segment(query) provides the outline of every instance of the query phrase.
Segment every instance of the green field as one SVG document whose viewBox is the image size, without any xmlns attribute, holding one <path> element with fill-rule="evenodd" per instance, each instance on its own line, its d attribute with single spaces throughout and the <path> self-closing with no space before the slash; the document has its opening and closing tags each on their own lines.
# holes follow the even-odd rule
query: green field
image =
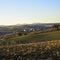
<svg viewBox="0 0 60 60">
<path fill-rule="evenodd" d="M 8 39 L 7 41 L 6 39 L 6 42 L 10 42 L 14 41 L 22 43 L 31 43 L 36 42 L 47 41 L 56 40 L 60 40 L 60 31 L 56 31 L 52 32 L 42 33 L 37 34 L 27 35 L 20 36 Z"/>
</svg>

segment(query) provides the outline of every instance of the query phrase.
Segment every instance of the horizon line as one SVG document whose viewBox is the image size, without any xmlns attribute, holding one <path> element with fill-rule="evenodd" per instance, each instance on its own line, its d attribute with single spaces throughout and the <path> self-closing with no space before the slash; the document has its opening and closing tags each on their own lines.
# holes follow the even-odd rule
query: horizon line
<svg viewBox="0 0 60 60">
<path fill-rule="evenodd" d="M 34 24 L 60 24 L 60 22 L 53 22 L 49 23 L 24 23 L 20 24 L 22 23 L 18 24 L 8 24 L 0 25 L 1 26 L 8 26 L 19 25 L 23 25 Z"/>
</svg>

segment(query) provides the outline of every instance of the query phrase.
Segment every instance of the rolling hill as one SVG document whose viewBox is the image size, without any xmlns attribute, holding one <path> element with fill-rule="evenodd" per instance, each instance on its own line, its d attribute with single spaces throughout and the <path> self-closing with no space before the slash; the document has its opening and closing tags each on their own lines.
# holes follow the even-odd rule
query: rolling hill
<svg viewBox="0 0 60 60">
<path fill-rule="evenodd" d="M 56 40 L 60 40 L 60 31 L 55 31 L 53 32 L 42 33 L 36 34 L 26 35 L 14 37 L 14 38 L 7 39 L 5 42 L 11 42 L 9 43 L 13 42 L 17 42 L 18 43 L 19 41 L 20 44 L 31 43 L 39 42 L 46 41 Z"/>
<path fill-rule="evenodd" d="M 7 44 L 5 45 L 7 46 L 3 45 L 0 44 L 0 60 L 60 60 L 60 31 L 56 31 L 52 32 L 42 33 L 37 34 L 27 35 L 19 36 L 5 40 L 4 39 L 3 44 Z M 7 45 L 10 44 L 12 45 Z"/>
</svg>

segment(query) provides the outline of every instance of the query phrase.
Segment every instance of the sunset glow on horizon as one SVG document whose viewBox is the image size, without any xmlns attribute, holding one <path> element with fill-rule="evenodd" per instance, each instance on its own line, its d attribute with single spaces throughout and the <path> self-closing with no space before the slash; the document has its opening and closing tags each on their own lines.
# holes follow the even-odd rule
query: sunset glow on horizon
<svg viewBox="0 0 60 60">
<path fill-rule="evenodd" d="M 0 0 L 0 25 L 8 25 L 21 24 L 25 24 L 38 23 L 60 23 L 60 0 Z"/>
</svg>

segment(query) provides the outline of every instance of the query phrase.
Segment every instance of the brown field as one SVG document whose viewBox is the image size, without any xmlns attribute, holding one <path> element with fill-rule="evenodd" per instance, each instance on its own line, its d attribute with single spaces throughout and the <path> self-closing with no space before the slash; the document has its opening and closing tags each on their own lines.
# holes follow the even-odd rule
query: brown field
<svg viewBox="0 0 60 60">
<path fill-rule="evenodd" d="M 23 44 L 14 45 L 8 46 L 0 46 L 0 59 L 11 60 L 60 60 L 60 40 L 51 40 L 53 41 L 39 42 L 35 43 Z"/>
</svg>

